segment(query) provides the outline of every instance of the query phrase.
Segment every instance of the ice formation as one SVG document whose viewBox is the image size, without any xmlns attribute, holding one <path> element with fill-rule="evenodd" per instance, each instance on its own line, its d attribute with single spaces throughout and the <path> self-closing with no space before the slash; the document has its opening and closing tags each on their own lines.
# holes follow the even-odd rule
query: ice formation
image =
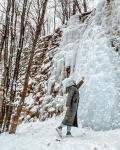
<svg viewBox="0 0 120 150">
<path fill-rule="evenodd" d="M 116 0 L 109 5 L 107 5 L 105 0 L 102 0 L 99 4 L 96 10 L 95 9 L 92 13 L 84 23 L 80 23 L 78 15 L 72 17 L 68 22 L 67 27 L 63 28 L 63 37 L 61 43 L 59 52 L 55 55 L 53 63 L 53 68 L 49 82 L 49 88 L 53 81 L 60 83 L 64 78 L 64 71 L 67 66 L 71 66 L 71 72 L 70 76 L 75 80 L 80 80 L 81 76 L 85 76 L 85 82 L 80 91 L 80 98 L 79 111 L 78 116 L 79 114 L 79 119 L 83 127 L 89 127 L 95 130 L 105 130 L 112 129 L 120 127 L 120 69 L 119 56 L 114 47 L 111 46 L 111 41 L 120 41 L 119 35 L 120 31 L 120 12 L 119 14 L 120 6 L 120 1 Z"/>
</svg>

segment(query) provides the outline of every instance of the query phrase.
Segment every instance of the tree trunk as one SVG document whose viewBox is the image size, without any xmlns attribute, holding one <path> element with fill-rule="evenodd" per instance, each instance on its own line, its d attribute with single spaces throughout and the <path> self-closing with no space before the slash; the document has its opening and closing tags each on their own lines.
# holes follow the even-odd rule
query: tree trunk
<svg viewBox="0 0 120 150">
<path fill-rule="evenodd" d="M 11 86 L 10 101 L 13 102 L 14 102 L 14 101 L 16 94 L 16 86 L 18 78 L 19 73 L 19 69 L 20 63 L 21 55 L 23 48 L 24 39 L 25 29 L 25 17 L 27 5 L 27 1 L 29 0 L 24 0 L 23 7 L 23 9 L 21 17 L 21 27 L 20 32 L 19 45 L 17 50 L 17 54 L 16 58 L 15 67 L 13 78 L 12 85 Z"/>
<path fill-rule="evenodd" d="M 14 72 L 13 79 L 11 87 L 10 96 L 10 100 L 8 103 L 4 98 L 3 103 L 3 109 L 2 109 L 4 113 L 2 113 L 2 119 L 0 119 L 2 124 L 1 126 L 3 127 L 2 130 L 3 131 L 8 131 L 9 129 L 10 122 L 11 116 L 13 109 L 13 103 L 15 98 L 16 90 L 16 86 L 14 89 L 14 83 L 18 82 L 17 81 L 19 70 L 20 57 L 23 47 L 24 36 L 25 28 L 25 16 L 27 4 L 27 0 L 24 0 L 23 7 L 23 9 L 21 19 L 21 30 L 20 34 L 19 47 L 17 53 L 15 68 Z M 7 36 L 7 39 L 5 41 L 5 46 L 7 50 L 8 44 L 8 35 L 10 29 L 11 33 L 10 48 L 9 61 L 7 61 L 6 69 L 6 73 L 3 73 L 6 75 L 4 75 L 6 80 L 4 82 L 5 91 L 3 95 L 5 96 L 6 98 L 8 93 L 9 87 L 11 82 L 10 81 L 11 77 L 12 65 L 13 52 L 15 51 L 15 41 L 16 29 L 17 15 L 16 13 L 15 18 L 14 20 L 14 15 L 15 7 L 14 9 L 15 4 L 15 0 L 13 0 L 8 3 L 9 7 L 9 12 L 10 10 L 10 6 L 12 6 L 11 19 L 11 21 L 9 17 L 9 23 L 7 23 L 7 26 L 10 26 L 10 28 L 6 27 L 8 28 L 8 32 L 5 32 L 5 36 Z M 7 55 L 3 57 L 6 59 Z M 13 21 L 15 21 L 14 25 L 13 26 Z"/>
<path fill-rule="evenodd" d="M 40 34 L 41 36 L 42 26 L 44 22 L 44 20 L 47 4 L 48 0 L 44 0 L 42 8 L 41 16 L 38 16 L 39 20 L 38 18 L 38 24 L 37 22 L 36 28 L 35 37 L 33 41 L 32 48 L 29 61 L 26 73 L 25 78 L 23 89 L 21 99 L 19 105 L 17 109 L 17 113 L 16 111 L 15 115 L 12 116 L 11 125 L 9 133 L 15 133 L 16 131 L 17 126 L 18 124 L 19 118 L 21 114 L 22 109 L 26 95 L 28 86 L 28 82 L 29 78 L 32 65 L 33 61 L 34 54 L 36 46 L 39 36 Z"/>
<path fill-rule="evenodd" d="M 76 0 L 73 0 L 73 13 L 71 14 L 75 15 L 77 10 L 76 9 Z"/>
<path fill-rule="evenodd" d="M 25 18 L 27 7 L 27 1 L 29 0 L 24 0 L 22 13 L 21 18 L 21 24 L 20 35 L 19 44 L 17 52 L 15 67 L 13 77 L 13 79 L 10 92 L 10 99 L 9 108 L 6 110 L 8 110 L 7 114 L 6 123 L 6 128 L 7 132 L 9 130 L 10 122 L 11 117 L 13 109 L 13 103 L 15 99 L 16 93 L 16 86 L 18 78 L 19 72 L 19 68 L 21 55 L 23 47 L 24 38 L 25 30 Z M 12 41 L 16 39 L 14 39 L 15 37 L 15 30 L 17 29 L 15 29 L 14 28 L 14 35 L 12 30 L 11 32 L 11 35 L 13 38 L 11 42 L 11 53 L 13 53 L 14 47 L 14 43 L 16 42 Z M 9 60 L 11 65 L 12 58 L 10 58 Z M 16 28 L 16 22 L 18 20 L 15 20 L 15 28 Z M 17 15 L 16 13 L 16 18 L 14 19 L 17 19 Z M 12 57 L 12 55 L 10 56 Z M 13 1 L 14 3 L 14 0 Z"/>
<path fill-rule="evenodd" d="M 82 13 L 81 8 L 79 5 L 78 0 L 75 0 L 76 6 L 78 9 L 79 13 Z"/>
<path fill-rule="evenodd" d="M 57 3 L 56 5 L 56 0 L 54 0 L 55 7 L 54 10 L 54 28 L 53 32 L 55 32 L 56 24 L 56 9 L 57 5 L 56 7 Z"/>
<path fill-rule="evenodd" d="M 9 33 L 10 19 L 9 15 L 10 17 L 11 2 L 11 0 L 8 0 L 7 3 L 6 17 L 5 21 L 4 34 L 1 42 L 2 44 L 1 49 L 1 53 L 3 48 L 4 48 L 4 65 L 3 80 L 2 82 L 4 87 L 3 93 L 3 97 L 2 101 L 3 105 L 1 106 L 3 106 L 2 111 L 2 116 L 0 116 L 0 124 L 1 130 L 3 130 L 2 127 L 4 125 L 2 125 L 4 122 L 5 113 L 5 109 L 7 101 L 6 98 L 7 98 L 8 84 L 9 77 L 8 60 L 8 49 Z"/>
<path fill-rule="evenodd" d="M 83 0 L 83 2 L 84 12 L 87 12 L 87 4 L 86 0 Z"/>
</svg>

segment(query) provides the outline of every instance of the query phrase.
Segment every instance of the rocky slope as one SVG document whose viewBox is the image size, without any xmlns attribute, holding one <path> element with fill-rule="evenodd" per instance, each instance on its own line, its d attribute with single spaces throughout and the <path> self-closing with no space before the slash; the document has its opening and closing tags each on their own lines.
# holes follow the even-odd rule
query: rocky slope
<svg viewBox="0 0 120 150">
<path fill-rule="evenodd" d="M 49 100 L 49 102 L 47 101 L 45 105 L 45 99 L 46 99 L 45 95 L 47 94 L 47 82 L 50 75 L 50 71 L 52 66 L 52 60 L 55 54 L 58 52 L 59 48 L 58 49 L 60 41 L 61 40 L 62 32 L 60 28 L 58 28 L 53 35 L 49 35 L 41 38 L 38 43 L 38 45 L 35 52 L 34 60 L 30 78 L 29 83 L 28 93 L 26 99 L 25 104 L 22 111 L 22 115 L 20 119 L 22 121 L 33 121 L 37 119 L 38 118 L 42 120 L 44 120 L 49 117 L 51 117 L 55 114 L 53 113 L 58 113 L 60 114 L 63 110 L 61 109 L 59 113 L 59 111 L 57 112 L 54 110 L 53 111 L 53 107 L 49 107 L 48 108 L 47 103 L 52 102 L 52 96 L 47 96 L 47 100 Z M 29 56 L 29 51 L 26 49 L 28 49 L 27 46 L 25 50 L 24 48 L 23 56 L 25 57 L 22 57 L 21 71 L 19 83 L 19 91 L 21 89 L 24 79 L 25 69 L 27 65 L 26 58 L 27 57 Z"/>
</svg>

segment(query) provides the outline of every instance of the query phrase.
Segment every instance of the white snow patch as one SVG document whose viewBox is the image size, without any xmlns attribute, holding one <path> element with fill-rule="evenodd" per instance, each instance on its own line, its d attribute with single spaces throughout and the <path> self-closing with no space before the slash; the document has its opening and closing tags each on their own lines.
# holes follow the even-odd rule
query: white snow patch
<svg viewBox="0 0 120 150">
<path fill-rule="evenodd" d="M 103 132 L 104 131 L 96 132 L 89 129 L 76 128 L 72 128 L 72 132 L 73 138 L 65 138 L 60 141 L 56 141 L 56 139 L 59 139 L 58 135 L 56 132 L 55 128 L 60 124 L 63 117 L 64 116 L 60 117 L 54 118 L 48 120 L 44 122 L 40 122 L 38 121 L 34 123 L 33 122 L 20 125 L 15 135 L 10 135 L 3 133 L 5 134 L 0 135 L 0 150 L 57 150 L 106 150 L 119 150 L 120 148 L 120 141 L 119 143 L 120 135 L 120 130 L 116 130 Z M 66 128 L 64 128 L 63 133 L 64 136 L 66 133 Z"/>
<path fill-rule="evenodd" d="M 26 104 L 32 106 L 30 105 L 34 104 L 34 101 L 32 93 L 30 93 L 28 97 L 25 98 L 25 102 Z"/>
</svg>

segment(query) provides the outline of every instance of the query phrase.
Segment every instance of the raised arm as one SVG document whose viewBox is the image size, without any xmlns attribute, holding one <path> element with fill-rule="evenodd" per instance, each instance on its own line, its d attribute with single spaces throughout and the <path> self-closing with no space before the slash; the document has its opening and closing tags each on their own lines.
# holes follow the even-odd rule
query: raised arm
<svg viewBox="0 0 120 150">
<path fill-rule="evenodd" d="M 80 87 L 81 87 L 84 82 L 84 77 L 82 77 L 82 78 L 76 85 L 78 90 Z"/>
<path fill-rule="evenodd" d="M 76 86 L 77 86 L 77 89 L 79 89 L 84 82 L 82 79 Z"/>
</svg>

